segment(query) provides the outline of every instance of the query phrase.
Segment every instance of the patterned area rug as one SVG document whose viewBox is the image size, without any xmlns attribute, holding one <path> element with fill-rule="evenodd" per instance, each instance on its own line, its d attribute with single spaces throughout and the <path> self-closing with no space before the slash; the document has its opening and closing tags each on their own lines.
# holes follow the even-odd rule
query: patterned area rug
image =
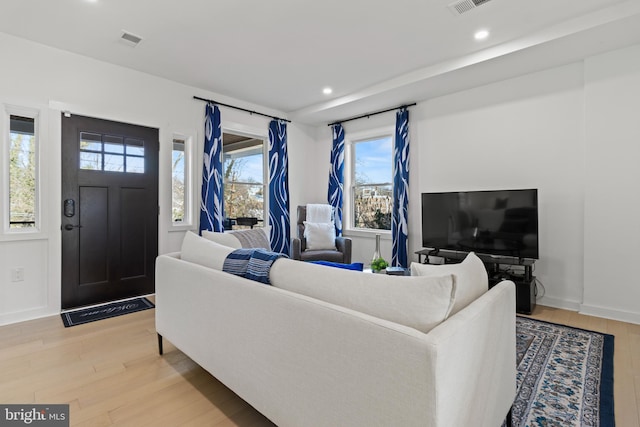
<svg viewBox="0 0 640 427">
<path fill-rule="evenodd" d="M 513 408 L 513 426 L 556 426 L 560 427 L 577 426 L 611 427 L 615 425 L 613 393 L 613 358 L 614 336 L 555 324 L 517 316 L 516 332 L 517 336 L 517 393 Z"/>
</svg>

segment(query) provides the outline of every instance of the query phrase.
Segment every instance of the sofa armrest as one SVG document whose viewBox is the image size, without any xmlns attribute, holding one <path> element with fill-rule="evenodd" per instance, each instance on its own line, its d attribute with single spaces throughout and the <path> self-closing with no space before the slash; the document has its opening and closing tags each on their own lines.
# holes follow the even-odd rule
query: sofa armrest
<svg viewBox="0 0 640 427">
<path fill-rule="evenodd" d="M 510 281 L 502 281 L 466 307 L 433 329 L 427 336 L 427 340 L 437 352 L 429 358 L 433 362 L 434 390 L 438 391 L 434 408 L 438 409 L 437 426 L 496 426 L 501 425 L 516 396 L 516 343 L 515 284 Z"/>
<path fill-rule="evenodd" d="M 352 251 L 352 241 L 350 238 L 342 237 L 336 237 L 335 243 L 337 250 L 343 254 L 343 263 L 347 264 L 351 263 Z"/>
<path fill-rule="evenodd" d="M 297 260 L 301 260 L 301 240 L 298 238 L 293 238 L 292 241 L 291 255 L 292 259 Z"/>
</svg>

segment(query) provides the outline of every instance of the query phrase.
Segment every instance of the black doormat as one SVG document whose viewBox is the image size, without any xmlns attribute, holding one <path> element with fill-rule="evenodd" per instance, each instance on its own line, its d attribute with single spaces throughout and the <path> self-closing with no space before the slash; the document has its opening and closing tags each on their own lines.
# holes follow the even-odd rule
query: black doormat
<svg viewBox="0 0 640 427">
<path fill-rule="evenodd" d="M 156 307 L 147 298 L 136 298 L 135 299 L 105 304 L 84 309 L 68 312 L 60 313 L 65 327 L 69 327 L 126 314 L 137 312 Z"/>
</svg>

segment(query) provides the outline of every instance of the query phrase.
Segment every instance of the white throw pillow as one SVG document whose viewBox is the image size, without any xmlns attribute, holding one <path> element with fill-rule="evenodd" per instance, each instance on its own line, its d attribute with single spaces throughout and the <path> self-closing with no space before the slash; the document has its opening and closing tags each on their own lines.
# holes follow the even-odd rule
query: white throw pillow
<svg viewBox="0 0 640 427">
<path fill-rule="evenodd" d="M 414 328 L 426 333 L 446 319 L 454 306 L 455 282 L 453 275 L 447 273 L 441 277 L 409 277 L 367 273 L 330 267 L 282 258 L 274 262 L 270 271 L 270 282 L 274 286 L 364 313 L 379 318 Z"/>
<path fill-rule="evenodd" d="M 304 231 L 304 236 L 306 240 L 306 250 L 336 250 L 335 241 L 336 236 L 335 233 L 335 227 L 333 223 L 315 223 L 304 221 L 305 230 Z"/>
<path fill-rule="evenodd" d="M 486 292 L 488 289 L 488 277 L 486 269 L 482 261 L 471 251 L 461 263 L 455 264 L 433 265 L 414 263 L 411 264 L 411 276 L 441 276 L 445 274 L 452 274 L 456 276 L 456 290 L 455 303 L 451 314 L 456 313 Z"/>
<path fill-rule="evenodd" d="M 225 258 L 235 249 L 230 247 L 219 244 L 199 236 L 192 232 L 188 231 L 184 236 L 181 252 L 181 259 L 185 261 L 190 262 L 214 269 L 218 270 L 222 270 Z"/>
</svg>

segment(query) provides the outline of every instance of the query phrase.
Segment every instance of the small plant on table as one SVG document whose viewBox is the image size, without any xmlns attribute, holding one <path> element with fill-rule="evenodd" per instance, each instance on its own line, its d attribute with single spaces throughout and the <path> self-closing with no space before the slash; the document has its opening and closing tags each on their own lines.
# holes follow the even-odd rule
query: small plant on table
<svg viewBox="0 0 640 427">
<path fill-rule="evenodd" d="M 389 264 L 382 258 L 378 258 L 373 260 L 371 264 L 371 268 L 373 272 L 378 272 L 386 268 Z"/>
</svg>

